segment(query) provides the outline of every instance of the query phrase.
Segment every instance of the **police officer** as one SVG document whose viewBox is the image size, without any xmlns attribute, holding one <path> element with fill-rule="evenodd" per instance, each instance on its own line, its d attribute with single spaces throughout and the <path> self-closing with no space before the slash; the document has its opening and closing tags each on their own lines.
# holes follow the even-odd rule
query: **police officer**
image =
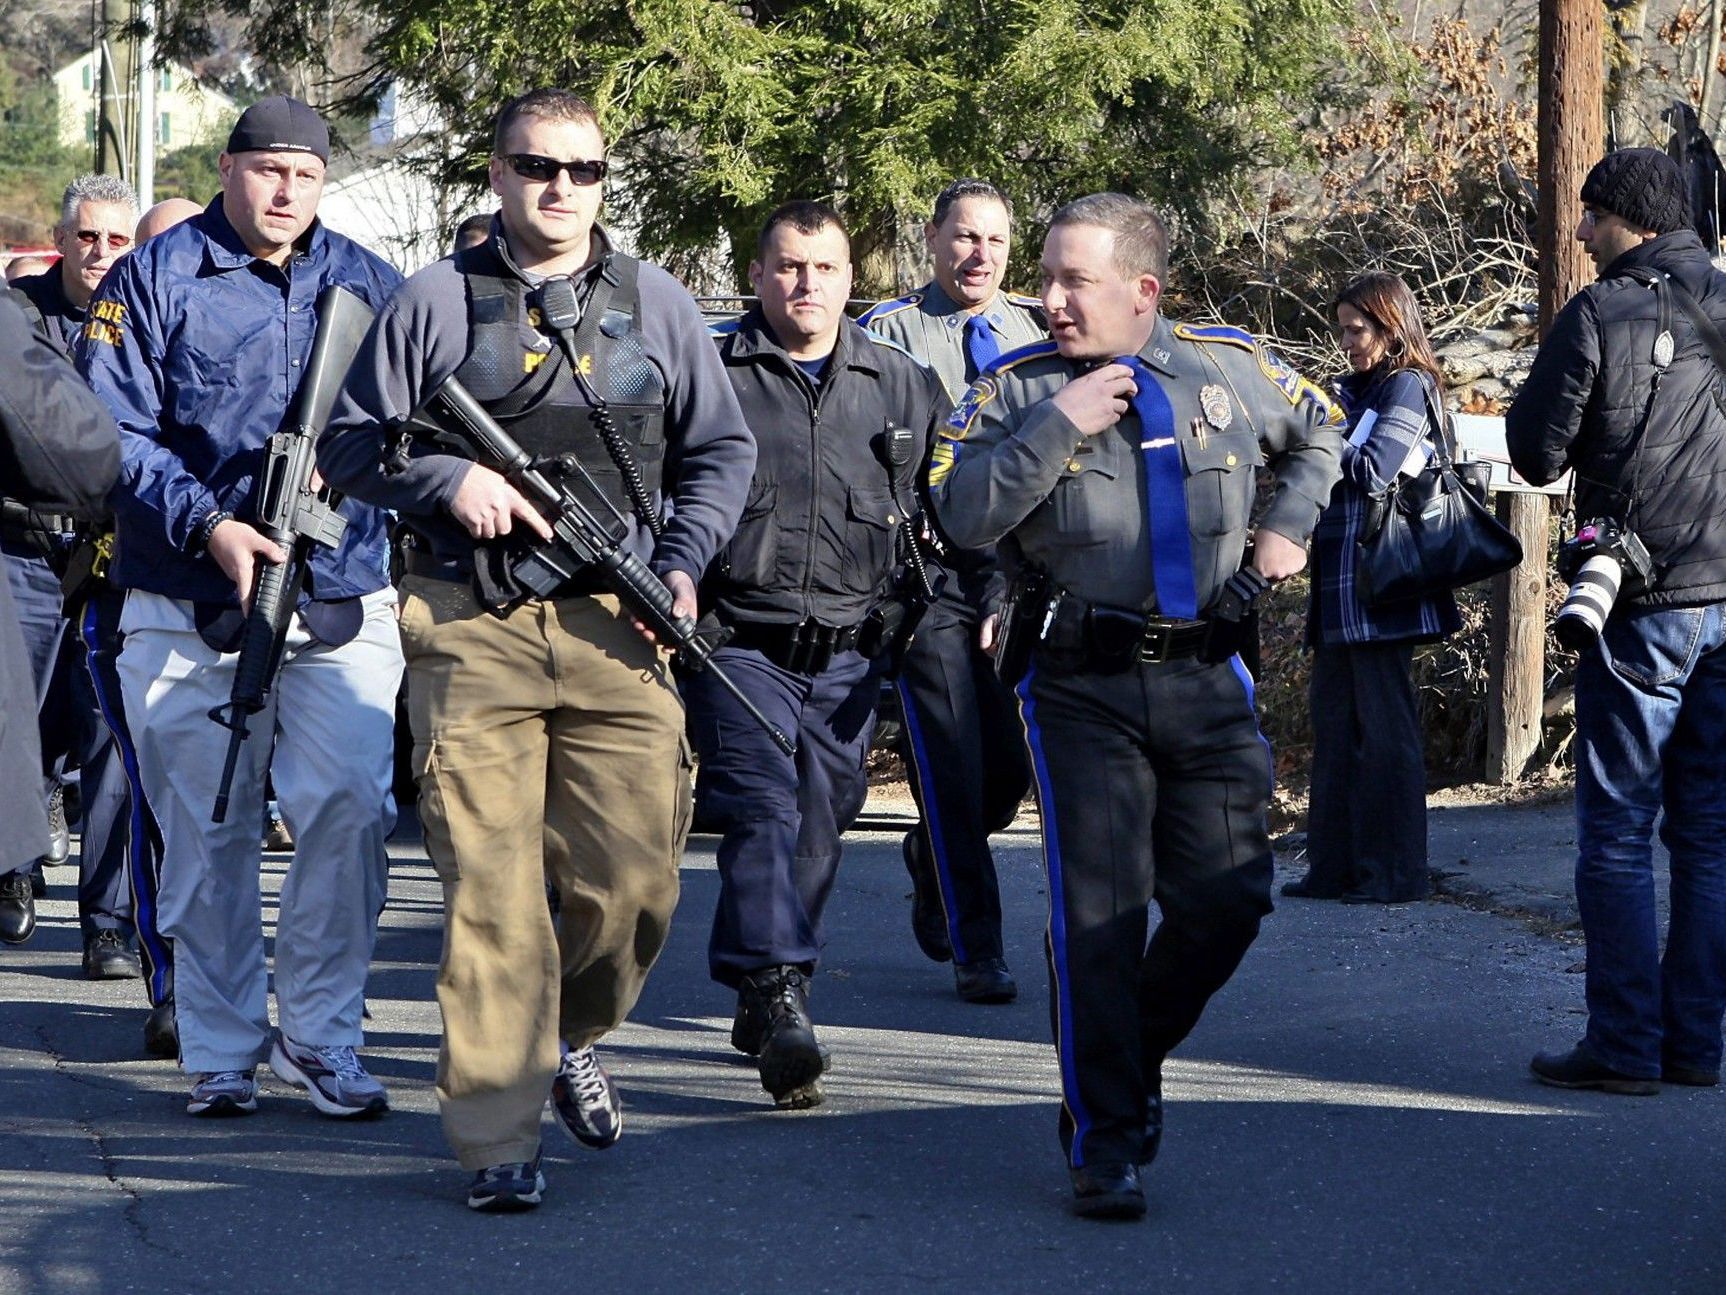
<svg viewBox="0 0 1726 1295">
<path fill-rule="evenodd" d="M 959 544 L 998 542 L 1017 575 L 1002 647 L 1010 665 L 1028 636 L 1030 667 L 1017 686 L 1041 811 L 1051 904 L 1048 950 L 1063 1098 L 1059 1126 L 1081 1215 L 1140 1218 L 1145 1207 L 1138 1169 L 1155 1155 L 1161 1130 L 1161 1066 L 1238 964 L 1269 907 L 1272 864 L 1265 820 L 1273 766 L 1254 714 L 1251 680 L 1222 631 L 1220 594 L 1252 588 L 1235 575 L 1247 537 L 1257 466 L 1271 454 L 1278 488 L 1254 534 L 1253 567 L 1262 579 L 1281 580 L 1304 567 L 1304 543 L 1339 472 L 1338 410 L 1244 331 L 1170 324 L 1157 311 L 1168 262 L 1166 228 L 1149 204 L 1115 193 L 1079 199 L 1056 212 L 1042 252 L 1044 297 L 1053 339 L 1006 355 L 970 389 L 937 449 L 932 475 L 939 518 Z M 1154 898 L 1163 916 L 1147 947 L 1148 907 Z"/>
<path fill-rule="evenodd" d="M 762 1085 L 782 1108 L 819 1104 L 824 1058 L 808 1013 L 807 991 L 824 943 L 822 915 L 837 872 L 841 835 L 861 811 L 866 791 L 865 763 L 880 682 L 871 656 L 883 651 L 893 572 L 917 514 L 917 481 L 931 435 L 950 407 L 933 374 L 900 348 L 844 317 L 852 280 L 849 237 L 837 212 L 816 202 L 796 201 L 779 206 L 765 221 L 748 274 L 759 301 L 719 342 L 725 370 L 758 443 L 759 458 L 738 532 L 702 583 L 703 602 L 734 635 L 715 656 L 766 716 L 796 739 L 797 755 L 785 755 L 708 673 L 684 683 L 700 767 L 701 816 L 724 832 L 717 856 L 721 888 L 709 950 L 711 977 L 738 993 L 732 1044 L 757 1058 Z"/>
<path fill-rule="evenodd" d="M 1010 825 L 1030 782 L 1021 731 L 1009 690 L 1000 683 L 990 660 L 1000 589 L 993 552 L 950 549 L 943 557 L 949 572 L 942 594 L 918 628 L 897 684 L 906 723 L 905 748 L 921 820 L 901 844 L 914 887 L 912 922 L 919 947 L 935 961 L 953 960 L 958 996 L 972 1003 L 1005 1003 L 1018 992 L 1003 955 L 999 889 L 987 836 Z M 898 342 L 933 369 L 954 401 L 1000 353 L 1043 338 L 1047 332 L 1038 301 L 1001 290 L 1011 248 L 1011 204 L 1001 190 L 981 179 L 954 180 L 938 196 L 923 235 L 933 261 L 934 279 L 920 290 L 874 307 L 859 322 Z"/>
<path fill-rule="evenodd" d="M 693 300 L 667 272 L 616 251 L 597 219 L 607 161 L 593 107 L 564 89 L 536 89 L 506 105 L 499 116 L 489 181 L 501 208 L 486 241 L 416 273 L 395 297 L 360 350 L 319 452 L 321 468 L 336 486 L 400 511 L 416 537 L 404 577 L 401 631 L 409 662 L 409 705 L 426 845 L 445 887 L 446 939 L 437 992 L 445 1026 L 437 1082 L 445 1133 L 472 1179 L 466 1203 L 484 1211 L 528 1210 L 541 1200 L 540 1115 L 549 1093 L 561 1123 L 584 1146 L 610 1147 L 621 1133 L 622 1107 L 592 1045 L 626 1018 L 663 943 L 678 893 L 681 853 L 689 823 L 689 764 L 682 707 L 662 654 L 624 618 L 597 574 L 579 571 L 554 597 L 530 597 L 512 575 L 512 559 L 550 533 L 543 519 L 502 475 L 399 430 L 451 375 L 592 508 L 615 507 L 630 550 L 664 580 L 681 615 L 696 612 L 695 581 L 734 528 L 754 465 L 754 447 Z M 560 899 L 556 928 L 546 906 L 548 880 Z M 573 291 L 578 312 L 554 305 Z"/>
<path fill-rule="evenodd" d="M 17 279 L 12 286 L 29 297 L 40 313 L 50 335 L 69 354 L 83 329 L 88 302 L 114 264 L 132 248 L 139 215 L 136 193 L 124 179 L 104 174 L 86 174 L 76 177 L 63 191 L 61 217 L 53 229 L 53 240 L 61 259 L 44 273 Z"/>
<path fill-rule="evenodd" d="M 381 512 L 350 500 L 341 542 L 316 549 L 272 694 L 242 749 L 225 823 L 210 821 L 229 736 L 209 715 L 231 698 L 243 612 L 261 565 L 286 558 L 251 522 L 266 440 L 288 420 L 316 329 L 315 304 L 325 285 L 339 285 L 377 308 L 401 277 L 380 259 L 315 221 L 330 143 L 326 126 L 307 104 L 278 95 L 241 114 L 219 159 L 223 190 L 203 213 L 159 235 L 117 264 L 90 305 L 78 363 L 121 427 L 124 467 L 113 497 L 118 529 L 114 581 L 127 590 L 118 669 L 145 790 L 164 837 L 158 924 L 174 946 L 174 999 L 183 1067 L 194 1077 L 186 1109 L 195 1116 L 235 1115 L 257 1110 L 255 1065 L 267 1055 L 277 1076 L 306 1089 L 317 1109 L 338 1118 L 387 1110 L 386 1090 L 359 1062 L 364 986 L 386 885 L 393 702 L 401 669 Z M 259 878 L 265 777 L 272 777 L 298 841 L 280 896 L 274 972 L 280 1030 L 271 1042 Z"/>
<path fill-rule="evenodd" d="M 11 499 L 0 502 L 0 543 L 33 662 L 45 766 L 76 766 L 82 814 L 78 897 L 86 976 L 95 980 L 138 977 L 140 961 L 132 949 L 133 903 L 127 880 L 129 862 L 147 886 L 153 867 L 150 847 L 154 830 L 127 780 L 131 762 L 110 724 L 123 733 L 117 683 L 111 674 L 120 596 L 93 568 L 105 515 L 82 517 L 28 509 Z M 13 286 L 35 307 L 39 331 L 67 355 L 82 328 L 91 294 L 132 243 L 138 208 L 132 188 L 116 176 L 88 174 L 76 177 L 66 188 L 53 237 L 62 259 L 45 273 L 18 279 Z M 13 878 L 0 879 L 0 939 L 17 935 L 18 926 L 6 920 L 22 900 L 26 938 L 33 916 L 30 893 Z M 63 785 L 58 771 L 49 774 L 50 814 L 64 832 Z M 160 951 L 161 943 L 146 921 L 144 945 Z M 152 1033 L 153 1050 L 164 1050 L 164 1041 Z M 87 663 L 85 641 L 98 656 Z M 109 663 L 109 670 L 92 671 L 97 661 Z"/>
</svg>

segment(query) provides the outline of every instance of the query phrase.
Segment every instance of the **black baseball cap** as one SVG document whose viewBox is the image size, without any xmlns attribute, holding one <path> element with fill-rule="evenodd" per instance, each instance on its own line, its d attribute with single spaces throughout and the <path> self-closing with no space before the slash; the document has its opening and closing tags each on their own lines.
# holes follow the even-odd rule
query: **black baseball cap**
<svg viewBox="0 0 1726 1295">
<path fill-rule="evenodd" d="M 308 153 L 327 163 L 329 156 L 329 131 L 321 116 L 306 103 L 288 96 L 276 95 L 259 101 L 243 112 L 230 133 L 226 147 L 228 154 L 256 151 Z"/>
</svg>

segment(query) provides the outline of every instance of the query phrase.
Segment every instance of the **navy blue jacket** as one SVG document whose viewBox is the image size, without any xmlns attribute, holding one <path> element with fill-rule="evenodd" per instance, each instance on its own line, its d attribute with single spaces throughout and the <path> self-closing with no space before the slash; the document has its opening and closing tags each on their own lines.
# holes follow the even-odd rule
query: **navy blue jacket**
<svg viewBox="0 0 1726 1295">
<path fill-rule="evenodd" d="M 1365 529 L 1371 497 L 1384 491 L 1398 474 L 1416 446 L 1434 443 L 1427 403 L 1432 380 L 1417 369 L 1377 369 L 1344 377 L 1336 392 L 1349 416 L 1341 462 L 1343 473 L 1313 532 L 1307 636 L 1309 644 L 1339 645 L 1398 641 L 1435 642 L 1461 629 L 1456 601 L 1450 592 L 1370 608 L 1363 602 L 1358 589 L 1359 541 Z"/>
<path fill-rule="evenodd" d="M 315 222 L 285 268 L 260 261 L 248 251 L 224 215 L 219 195 L 205 212 L 161 234 L 115 264 L 93 299 L 76 355 L 80 371 L 113 412 L 120 429 L 124 465 L 113 497 L 119 545 L 112 576 L 118 584 L 177 598 L 236 605 L 234 586 L 207 553 L 191 557 L 185 551 L 209 513 L 225 509 L 246 522 L 254 517 L 252 494 L 266 439 L 285 424 L 313 342 L 316 298 L 327 284 L 341 285 L 378 310 L 401 280 L 400 273 L 366 249 Z M 382 511 L 350 499 L 340 507 L 350 524 L 336 549 L 316 548 L 310 567 L 310 596 L 328 600 L 370 593 L 388 584 L 387 539 Z"/>
</svg>

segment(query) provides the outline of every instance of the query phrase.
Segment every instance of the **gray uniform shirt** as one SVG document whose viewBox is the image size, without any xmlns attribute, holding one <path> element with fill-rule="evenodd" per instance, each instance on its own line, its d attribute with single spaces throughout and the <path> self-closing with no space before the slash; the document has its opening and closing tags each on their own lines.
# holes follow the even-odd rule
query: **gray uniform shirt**
<svg viewBox="0 0 1726 1295">
<path fill-rule="evenodd" d="M 442 554 L 461 553 L 473 547 L 465 532 L 448 517 L 448 506 L 469 464 L 464 458 L 418 444 L 404 471 L 385 473 L 382 468 L 383 441 L 465 360 L 470 344 L 466 279 L 447 258 L 416 273 L 392 296 L 356 355 L 318 451 L 319 470 L 334 487 L 361 499 L 412 516 Z M 679 569 L 696 581 L 735 529 L 755 467 L 755 444 L 694 300 L 664 269 L 642 262 L 639 278 L 640 325 L 648 361 L 658 368 L 666 394 L 665 531 L 656 547 L 638 519 L 628 547 L 660 575 Z M 523 319 L 520 325 L 524 352 L 546 350 L 547 338 Z"/>
<path fill-rule="evenodd" d="M 899 299 L 877 303 L 858 322 L 904 347 L 936 372 L 950 400 L 957 402 L 970 383 L 964 325 L 970 317 L 936 282 L 932 281 L 917 291 Z M 983 312 L 1002 354 L 1048 335 L 1038 299 L 998 291 Z"/>
<path fill-rule="evenodd" d="M 1047 570 L 1060 587 L 1087 601 L 1148 611 L 1156 610 L 1139 417 L 1130 410 L 1115 427 L 1086 438 L 1050 400 L 1082 367 L 1059 356 L 1052 341 L 1010 358 L 970 387 L 935 451 L 930 480 L 938 517 L 957 543 L 974 547 L 1000 541 L 1004 549 Z M 1277 488 L 1260 525 L 1303 544 L 1339 475 L 1343 413 L 1321 392 L 1241 329 L 1172 325 L 1160 318 L 1140 357 L 1160 382 L 1173 410 L 1173 431 L 1182 454 L 1195 583 L 1200 609 L 1206 609 L 1241 561 L 1255 497 L 1256 471 L 1270 456 Z"/>
</svg>

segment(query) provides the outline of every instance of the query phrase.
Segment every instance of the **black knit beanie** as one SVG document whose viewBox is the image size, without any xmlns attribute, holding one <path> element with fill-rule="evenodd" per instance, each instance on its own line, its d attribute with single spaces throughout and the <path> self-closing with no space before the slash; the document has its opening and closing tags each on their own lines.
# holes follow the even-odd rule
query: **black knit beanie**
<svg viewBox="0 0 1726 1295">
<path fill-rule="evenodd" d="M 1664 152 L 1653 148 L 1627 148 L 1610 153 L 1594 166 L 1583 183 L 1580 195 L 1582 202 L 1618 216 L 1637 229 L 1664 234 L 1691 227 L 1692 221 L 1687 185 L 1675 162 Z"/>
</svg>

